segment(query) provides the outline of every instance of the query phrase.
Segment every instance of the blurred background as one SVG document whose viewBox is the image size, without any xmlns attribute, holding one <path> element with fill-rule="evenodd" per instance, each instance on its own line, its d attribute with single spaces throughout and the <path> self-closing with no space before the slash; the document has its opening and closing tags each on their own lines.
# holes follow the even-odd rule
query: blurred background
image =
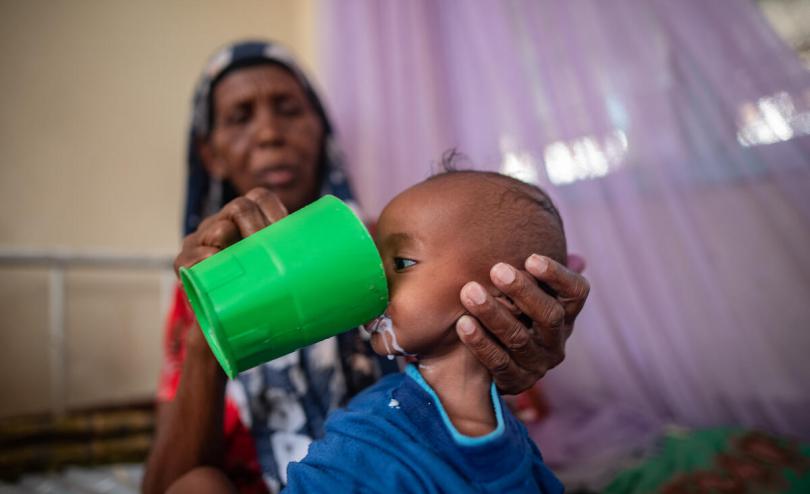
<svg viewBox="0 0 810 494">
<path fill-rule="evenodd" d="M 216 2 L 30 1 L 0 1 L 0 285 L 0 470 L 5 480 L 18 480 L 21 473 L 78 464 L 139 461 L 145 454 L 152 428 L 151 408 L 160 369 L 163 325 L 175 281 L 170 265 L 179 248 L 185 176 L 184 157 L 192 88 L 207 56 L 224 43 L 248 37 L 274 38 L 291 48 L 317 83 L 333 114 L 359 202 L 371 219 L 395 193 L 430 175 L 444 150 L 458 148 L 474 167 L 512 174 L 550 190 L 566 222 L 570 251 L 584 255 L 593 290 L 568 347 L 567 360 L 540 383 L 552 412 L 531 427 L 549 462 L 569 469 L 570 485 L 600 489 L 624 461 L 666 431 L 725 426 L 756 429 L 784 437 L 810 441 L 810 303 L 810 2 L 802 0 L 622 1 L 389 2 L 324 0 Z M 117 471 L 122 479 L 137 478 L 137 469 Z"/>
<path fill-rule="evenodd" d="M 2 2 L 2 95 L 5 111 L 0 135 L 2 159 L 0 236 L 4 250 L 56 257 L 91 259 L 132 255 L 134 268 L 87 266 L 88 262 L 44 261 L 37 266 L 4 264 L 2 275 L 2 394 L 0 414 L 7 415 L 145 398 L 154 394 L 160 360 L 162 326 L 173 275 L 167 268 L 179 247 L 185 176 L 184 156 L 192 88 L 207 57 L 222 44 L 233 39 L 254 36 L 275 38 L 293 47 L 306 64 L 314 65 L 313 15 L 311 2 L 248 2 L 236 10 L 211 2 L 201 4 L 152 2 L 134 6 L 121 2 Z M 61 292 L 63 342 L 53 342 L 48 299 L 55 288 Z M 49 371 L 54 345 L 62 346 L 64 367 L 56 376 Z M 53 277 L 61 277 L 60 288 L 53 286 Z"/>
</svg>

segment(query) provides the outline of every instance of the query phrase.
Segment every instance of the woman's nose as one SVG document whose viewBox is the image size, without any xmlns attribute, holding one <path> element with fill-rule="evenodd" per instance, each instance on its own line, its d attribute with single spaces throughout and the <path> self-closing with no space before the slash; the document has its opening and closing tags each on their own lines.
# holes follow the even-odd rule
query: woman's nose
<svg viewBox="0 0 810 494">
<path fill-rule="evenodd" d="M 284 143 L 284 128 L 280 118 L 273 113 L 270 109 L 263 109 L 258 112 L 256 123 L 255 137 L 259 145 L 280 145 Z"/>
</svg>

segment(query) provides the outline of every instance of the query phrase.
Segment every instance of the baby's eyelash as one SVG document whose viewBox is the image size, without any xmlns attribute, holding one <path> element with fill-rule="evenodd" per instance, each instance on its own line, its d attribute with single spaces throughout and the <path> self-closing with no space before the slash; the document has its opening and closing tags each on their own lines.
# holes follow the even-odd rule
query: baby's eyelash
<svg viewBox="0 0 810 494">
<path fill-rule="evenodd" d="M 404 270 L 416 264 L 416 261 L 411 259 L 398 257 L 394 257 L 394 264 L 395 270 L 399 271 Z"/>
</svg>

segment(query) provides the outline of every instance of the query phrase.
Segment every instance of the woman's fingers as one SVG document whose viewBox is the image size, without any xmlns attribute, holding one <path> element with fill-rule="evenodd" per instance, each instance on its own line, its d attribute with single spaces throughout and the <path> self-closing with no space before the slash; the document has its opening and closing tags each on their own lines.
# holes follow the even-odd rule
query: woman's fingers
<svg viewBox="0 0 810 494">
<path fill-rule="evenodd" d="M 184 240 L 182 250 L 175 260 L 175 271 L 179 270 L 181 266 L 189 267 L 275 222 L 286 216 L 288 212 L 278 197 L 267 189 L 258 188 L 252 190 L 244 196 L 236 198 L 227 204 L 217 213 L 205 219 L 199 226 L 197 231 L 187 236 Z"/>
<path fill-rule="evenodd" d="M 472 317 L 464 316 L 457 324 L 458 334 L 467 347 L 490 371 L 498 387 L 506 393 L 516 393 L 528 388 L 548 371 L 564 360 L 566 341 L 572 330 L 573 324 L 589 293 L 589 285 L 586 279 L 577 273 L 546 257 L 533 255 L 526 260 L 526 272 L 504 263 L 495 264 L 490 272 L 491 283 L 522 313 L 518 318 L 505 304 L 501 304 L 478 283 L 470 282 L 461 289 L 461 301 Z"/>
<path fill-rule="evenodd" d="M 236 226 L 242 238 L 244 238 L 255 233 L 270 224 L 270 220 L 267 218 L 259 207 L 257 203 L 248 198 L 243 196 L 237 198 L 226 204 L 218 215 L 222 218 L 233 222 Z"/>
<path fill-rule="evenodd" d="M 287 209 L 281 201 L 279 197 L 265 188 L 255 188 L 248 192 L 245 197 L 256 203 L 266 219 L 272 224 L 289 215 Z"/>
<path fill-rule="evenodd" d="M 456 330 L 460 339 L 482 365 L 488 369 L 500 390 L 506 393 L 517 393 L 531 386 L 536 380 L 523 369 L 516 365 L 509 353 L 490 337 L 475 318 L 465 314 L 456 322 Z"/>
<path fill-rule="evenodd" d="M 185 249 L 175 258 L 174 267 L 175 272 L 178 276 L 180 267 L 190 267 L 210 257 L 221 250 L 217 248 L 208 246 L 199 245 L 192 248 Z"/>
<path fill-rule="evenodd" d="M 470 282 L 461 289 L 461 301 L 470 314 L 461 317 L 457 323 L 457 331 L 461 340 L 481 363 L 489 370 L 497 386 L 502 392 L 511 394 L 518 393 L 528 388 L 544 374 L 545 352 L 528 328 L 519 321 L 504 304 L 500 303 L 483 289 L 481 285 L 475 282 Z"/>
<path fill-rule="evenodd" d="M 547 257 L 533 254 L 526 261 L 525 266 L 527 271 L 554 291 L 564 310 L 566 323 L 572 323 L 581 310 L 590 291 L 590 286 L 587 279 L 553 260 Z"/>
<path fill-rule="evenodd" d="M 274 222 L 279 220 L 287 215 L 286 208 L 277 196 L 265 188 L 255 188 L 242 197 L 237 198 L 227 204 L 218 215 L 233 222 L 237 227 L 242 238 L 249 236 Z"/>
<path fill-rule="evenodd" d="M 510 298 L 522 313 L 532 320 L 534 330 L 538 324 L 543 331 L 536 331 L 536 336 L 545 348 L 553 348 L 557 346 L 557 335 L 561 333 L 565 315 L 564 309 L 558 300 L 541 289 L 532 275 L 524 271 L 520 271 L 505 263 L 497 263 L 490 272 L 491 279 L 497 288 Z"/>
<path fill-rule="evenodd" d="M 199 243 L 223 249 L 243 238 L 260 230 L 270 224 L 277 221 L 287 215 L 286 209 L 277 196 L 265 188 L 257 188 L 252 190 L 247 194 L 230 202 L 218 213 L 208 218 L 202 222 L 197 231 Z"/>
<path fill-rule="evenodd" d="M 198 229 L 197 240 L 200 245 L 217 248 L 221 250 L 236 242 L 242 238 L 238 227 L 233 221 L 225 217 L 218 216 L 216 220 L 208 223 Z"/>
<path fill-rule="evenodd" d="M 465 307 L 495 338 L 511 355 L 518 365 L 523 366 L 534 361 L 537 357 L 539 350 L 538 344 L 535 340 L 527 327 L 517 319 L 513 313 L 503 304 L 487 293 L 481 285 L 475 282 L 470 282 L 461 289 L 461 301 Z"/>
<path fill-rule="evenodd" d="M 542 290 L 532 275 L 524 271 L 520 271 L 505 263 L 498 263 L 492 269 L 490 273 L 491 278 L 496 287 L 512 300 L 519 310 L 532 321 L 531 327 L 535 341 L 541 346 L 552 353 L 562 352 L 567 335 L 564 328 L 565 318 L 565 311 L 560 301 Z M 537 368 L 539 356 L 535 354 L 525 356 L 515 355 L 516 359 L 521 366 L 528 368 Z M 496 333 L 497 337 L 502 338 L 500 334 Z"/>
</svg>

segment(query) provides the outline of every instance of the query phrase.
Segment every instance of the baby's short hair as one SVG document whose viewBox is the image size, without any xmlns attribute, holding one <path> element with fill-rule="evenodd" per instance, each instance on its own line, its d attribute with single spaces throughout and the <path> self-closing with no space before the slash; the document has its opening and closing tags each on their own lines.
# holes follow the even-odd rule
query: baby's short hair
<svg viewBox="0 0 810 494">
<path fill-rule="evenodd" d="M 506 261 L 520 267 L 530 254 L 535 253 L 547 256 L 564 265 L 568 256 L 563 221 L 558 210 L 546 192 L 536 185 L 527 183 L 510 176 L 494 172 L 455 168 L 457 156 L 454 152 L 448 162 L 447 156 L 442 162 L 442 170 L 428 178 L 426 182 L 448 179 L 468 179 L 478 182 L 488 190 L 480 197 L 479 210 L 483 211 L 480 222 L 473 221 L 468 227 L 474 230 L 475 237 L 480 245 L 480 254 L 485 262 Z"/>
</svg>

